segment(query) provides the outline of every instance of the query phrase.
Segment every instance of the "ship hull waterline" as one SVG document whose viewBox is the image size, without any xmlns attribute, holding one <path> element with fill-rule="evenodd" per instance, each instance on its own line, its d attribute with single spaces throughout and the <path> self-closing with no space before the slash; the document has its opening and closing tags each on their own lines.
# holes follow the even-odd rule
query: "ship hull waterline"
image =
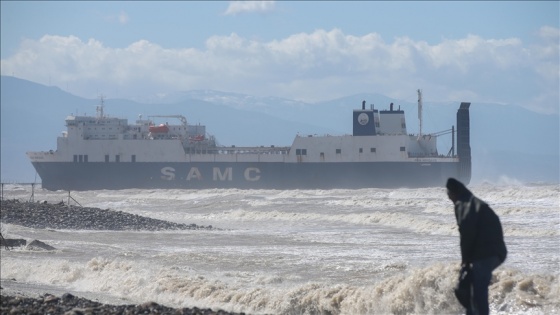
<svg viewBox="0 0 560 315">
<path fill-rule="evenodd" d="M 362 162 L 318 163 L 263 163 L 241 162 L 232 163 L 224 162 L 151 162 L 117 163 L 92 162 L 86 163 L 57 162 L 32 162 L 42 180 L 42 188 L 49 190 L 81 191 L 85 190 L 118 189 L 210 189 L 214 188 L 231 189 L 336 189 L 443 187 L 447 178 L 452 177 L 461 179 L 460 162 Z"/>
</svg>

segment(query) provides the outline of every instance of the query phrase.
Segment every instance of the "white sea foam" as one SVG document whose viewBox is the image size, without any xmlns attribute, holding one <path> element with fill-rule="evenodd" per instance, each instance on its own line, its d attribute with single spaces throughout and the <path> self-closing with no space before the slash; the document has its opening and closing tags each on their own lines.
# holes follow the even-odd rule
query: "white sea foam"
<svg viewBox="0 0 560 315">
<path fill-rule="evenodd" d="M 13 278 L 26 282 L 61 286 L 78 290 L 110 294 L 123 300 L 138 303 L 149 300 L 175 307 L 202 305 L 238 312 L 288 314 L 317 314 L 322 313 L 345 314 L 369 314 L 390 313 L 397 314 L 460 313 L 461 309 L 454 296 L 452 290 L 456 282 L 457 265 L 436 264 L 422 268 L 399 271 L 374 283 L 366 285 L 353 285 L 317 280 L 293 285 L 293 280 L 278 276 L 263 276 L 257 273 L 222 274 L 218 277 L 198 274 L 196 270 L 181 266 L 155 268 L 148 263 L 118 259 L 112 260 L 98 257 L 84 263 L 72 263 L 55 259 L 37 260 L 24 264 L 16 260 L 2 261 L 2 268 L 7 272 L 2 278 Z M 560 311 L 559 275 L 529 275 L 501 267 L 495 271 L 488 298 L 493 312 L 508 314 L 517 313 L 550 314 Z"/>
<path fill-rule="evenodd" d="M 2 223 L 2 236 L 40 240 L 58 248 L 54 253 L 19 249 L 1 252 L 2 287 L 10 287 L 9 278 L 38 287 L 58 288 L 63 292 L 90 292 L 130 303 L 141 303 L 150 300 L 174 307 L 193 306 L 218 308 L 237 312 L 287 314 L 316 314 L 443 313 L 458 314 L 463 312 L 450 289 L 455 285 L 460 258 L 458 233 L 451 203 L 444 188 L 421 189 L 299 190 L 140 190 L 72 192 L 72 197 L 84 206 L 105 208 L 181 223 L 211 225 L 222 229 L 210 231 L 177 231 L 155 232 L 40 230 Z M 493 314 L 559 314 L 560 226 L 560 185 L 525 185 L 510 181 L 499 183 L 483 183 L 469 187 L 475 194 L 490 204 L 502 221 L 509 252 L 506 262 L 497 270 L 490 288 L 491 309 Z M 5 185 L 4 198 L 30 199 L 30 186 Z M 34 199 L 52 202 L 67 201 L 68 192 L 51 192 L 35 189 Z"/>
</svg>

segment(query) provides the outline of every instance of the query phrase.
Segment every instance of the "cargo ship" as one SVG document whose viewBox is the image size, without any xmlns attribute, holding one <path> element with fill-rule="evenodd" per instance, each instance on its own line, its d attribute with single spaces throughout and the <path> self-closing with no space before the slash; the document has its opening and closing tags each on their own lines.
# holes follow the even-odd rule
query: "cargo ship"
<svg viewBox="0 0 560 315">
<path fill-rule="evenodd" d="M 352 119 L 353 133 L 345 135 L 304 136 L 296 135 L 291 146 L 219 146 L 215 137 L 208 134 L 204 125 L 191 125 L 183 115 L 139 117 L 133 125 L 126 120 L 105 115 L 103 98 L 95 116 L 70 115 L 66 119 L 67 130 L 58 137 L 56 150 L 37 152 L 26 152 L 40 178 L 43 189 L 73 191 L 110 189 L 198 189 L 221 188 L 256 189 L 338 189 L 420 187 L 443 186 L 447 177 L 455 177 L 468 184 L 471 176 L 471 163 L 469 103 L 461 103 L 457 112 L 457 126 L 445 131 L 426 134 L 422 133 L 422 94 L 418 89 L 418 113 L 420 125 L 418 134 L 408 134 L 404 111 L 390 103 L 388 108 L 380 110 L 371 105 L 367 109 L 365 101 L 348 116 Z M 452 147 L 445 155 L 438 152 L 437 139 L 443 136 L 452 136 Z M 173 121 L 156 124 L 156 118 Z"/>
</svg>

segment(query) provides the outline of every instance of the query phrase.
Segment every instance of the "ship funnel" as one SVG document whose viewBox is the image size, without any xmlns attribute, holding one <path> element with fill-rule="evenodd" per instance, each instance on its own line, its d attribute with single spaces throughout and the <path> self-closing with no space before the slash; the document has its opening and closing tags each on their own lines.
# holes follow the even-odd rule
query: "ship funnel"
<svg viewBox="0 0 560 315">
<path fill-rule="evenodd" d="M 366 110 L 366 102 L 364 99 L 362 102 L 362 110 L 358 109 L 353 111 L 353 136 L 369 136 L 376 135 L 375 119 L 375 112 L 373 108 L 370 110 Z"/>
</svg>

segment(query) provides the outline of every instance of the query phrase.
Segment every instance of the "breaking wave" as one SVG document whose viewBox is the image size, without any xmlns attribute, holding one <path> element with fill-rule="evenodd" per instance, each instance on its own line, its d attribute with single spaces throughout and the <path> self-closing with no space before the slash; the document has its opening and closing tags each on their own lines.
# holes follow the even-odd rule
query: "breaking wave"
<svg viewBox="0 0 560 315">
<path fill-rule="evenodd" d="M 453 293 L 458 267 L 450 265 L 438 264 L 416 269 L 404 270 L 366 286 L 332 283 L 325 283 L 314 281 L 293 286 L 290 279 L 248 273 L 243 275 L 224 274 L 212 277 L 197 275 L 196 271 L 188 268 L 163 268 L 153 273 L 140 263 L 119 259 L 94 258 L 84 263 L 75 263 L 59 260 L 36 261 L 32 264 L 19 264 L 17 260 L 2 261 L 3 278 L 14 278 L 20 281 L 57 285 L 87 291 L 112 294 L 132 303 L 151 301 L 173 307 L 183 307 L 202 306 L 255 314 L 377 314 L 381 313 L 404 314 L 434 314 L 449 313 L 458 314 L 463 311 Z M 560 312 L 560 275 L 540 275 L 524 274 L 514 270 L 501 267 L 496 270 L 490 287 L 489 298 L 492 312 L 500 314 L 550 314 Z"/>
</svg>

